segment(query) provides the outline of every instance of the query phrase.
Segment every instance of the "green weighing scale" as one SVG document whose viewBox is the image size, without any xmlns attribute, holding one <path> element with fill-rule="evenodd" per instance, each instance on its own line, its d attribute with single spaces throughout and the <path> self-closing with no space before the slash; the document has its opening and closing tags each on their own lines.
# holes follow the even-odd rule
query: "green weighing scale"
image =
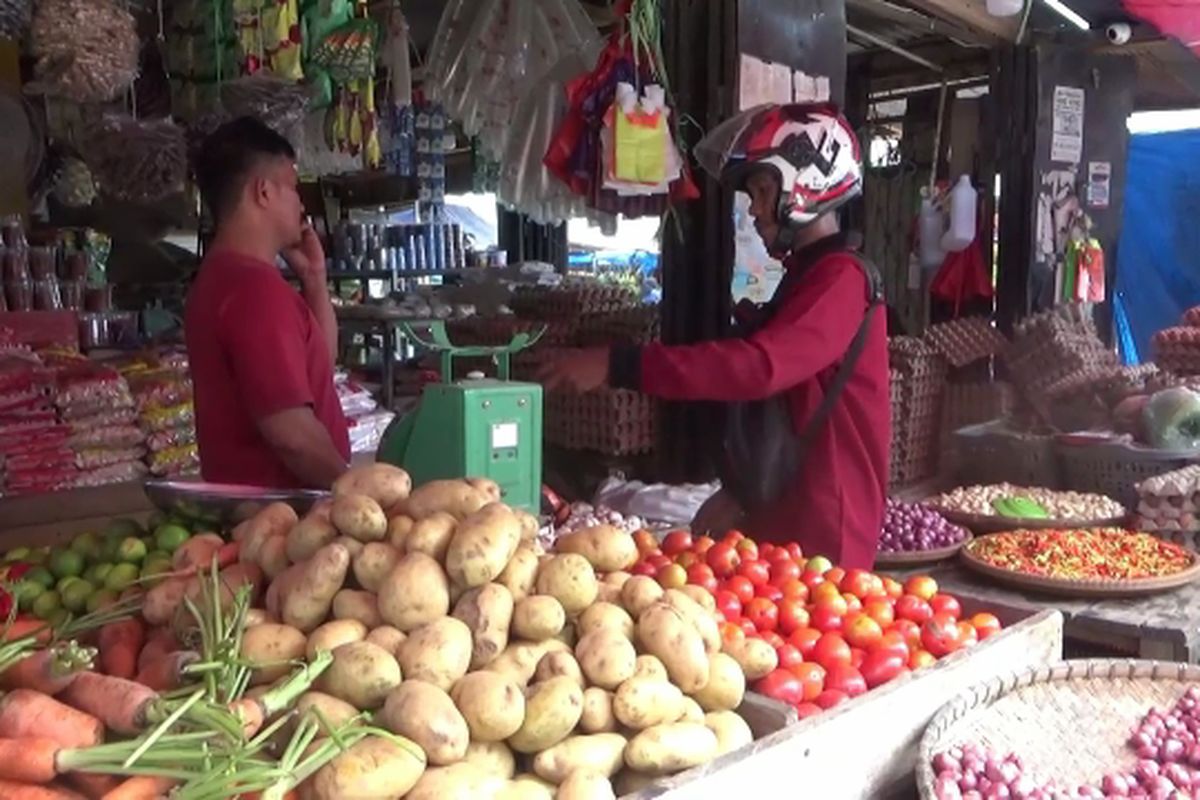
<svg viewBox="0 0 1200 800">
<path fill-rule="evenodd" d="M 537 342 L 544 331 L 516 334 L 507 345 L 496 347 L 456 347 L 449 341 L 443 321 L 400 326 L 419 345 L 439 353 L 442 382 L 427 384 L 415 409 L 393 421 L 384 432 L 376 460 L 406 469 L 416 485 L 437 479 L 488 478 L 499 484 L 505 503 L 535 514 L 539 513 L 542 475 L 543 388 L 538 384 L 510 380 L 511 356 Z M 453 381 L 453 360 L 468 357 L 490 357 L 497 366 L 497 377 L 491 379 L 475 371 L 460 381 Z M 417 333 L 416 327 L 427 329 L 427 334 Z"/>
</svg>

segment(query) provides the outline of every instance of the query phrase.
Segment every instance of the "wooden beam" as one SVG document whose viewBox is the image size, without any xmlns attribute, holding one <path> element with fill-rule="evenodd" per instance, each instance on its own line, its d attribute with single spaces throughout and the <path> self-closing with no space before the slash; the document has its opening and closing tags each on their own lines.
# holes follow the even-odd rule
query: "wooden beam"
<svg viewBox="0 0 1200 800">
<path fill-rule="evenodd" d="M 998 42 L 1002 41 L 1009 42 L 1014 41 L 1019 27 L 1019 17 L 999 18 L 987 13 L 985 0 L 904 0 L 905 4 L 922 12 L 967 29 L 973 32 L 984 41 Z"/>
<path fill-rule="evenodd" d="M 977 32 L 950 22 L 920 12 L 911 8 L 899 5 L 889 0 L 846 0 L 847 7 L 870 15 L 878 19 L 896 23 L 916 33 L 939 35 L 965 46 L 984 46 L 991 43 L 991 37 L 980 37 Z"/>
</svg>

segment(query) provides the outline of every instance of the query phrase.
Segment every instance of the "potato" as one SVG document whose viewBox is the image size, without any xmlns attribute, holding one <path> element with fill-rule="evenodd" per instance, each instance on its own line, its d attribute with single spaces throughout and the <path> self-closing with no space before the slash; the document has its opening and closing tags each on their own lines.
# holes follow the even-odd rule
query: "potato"
<svg viewBox="0 0 1200 800">
<path fill-rule="evenodd" d="M 627 742 L 623 735 L 616 733 L 601 733 L 590 735 L 574 735 L 535 756 L 532 763 L 533 771 L 540 777 L 552 783 L 561 783 L 572 773 L 580 770 L 597 774 L 609 778 L 623 766 L 623 753 Z"/>
<path fill-rule="evenodd" d="M 595 630 L 606 629 L 614 630 L 626 638 L 632 639 L 634 632 L 634 622 L 628 613 L 620 606 L 604 602 L 596 602 L 585 610 L 580 616 L 576 626 L 578 635 L 582 637 Z"/>
<path fill-rule="evenodd" d="M 404 795 L 415 785 L 425 771 L 426 761 L 423 751 L 415 744 L 402 738 L 393 739 L 380 736 L 367 736 L 337 755 L 312 777 L 312 793 L 319 800 L 389 800 Z"/>
<path fill-rule="evenodd" d="M 261 536 L 264 532 L 269 535 L 285 534 L 297 523 L 298 519 L 296 512 L 291 506 L 283 502 L 273 502 L 264 507 L 248 519 L 237 525 L 232 534 L 234 541 L 242 542 L 253 536 Z"/>
<path fill-rule="evenodd" d="M 561 553 L 576 553 L 585 557 L 598 572 L 613 572 L 627 569 L 637 563 L 639 556 L 637 547 L 632 536 L 624 531 L 610 525 L 600 525 L 573 532 L 559 538 L 555 543 L 555 551 Z"/>
<path fill-rule="evenodd" d="M 512 621 L 512 633 L 517 637 L 531 641 L 539 641 L 553 637 L 562 631 L 566 623 L 566 614 L 560 602 L 554 597 L 547 595 L 531 595 L 520 600 L 515 605 Z"/>
<path fill-rule="evenodd" d="M 371 542 L 364 545 L 361 551 L 353 557 L 352 566 L 354 575 L 360 586 L 367 591 L 377 593 L 380 586 L 399 561 L 402 555 L 397 549 L 384 542 Z"/>
<path fill-rule="evenodd" d="M 701 635 L 704 641 L 706 651 L 710 655 L 721 651 L 722 646 L 722 640 L 717 622 L 712 613 L 707 611 L 686 594 L 676 589 L 669 589 L 664 594 L 663 601 L 680 611 Z"/>
<path fill-rule="evenodd" d="M 634 677 L 643 677 L 663 681 L 669 681 L 669 676 L 665 666 L 656 656 L 648 655 L 638 655 L 635 666 Z"/>
<path fill-rule="evenodd" d="M 520 522 L 507 506 L 496 503 L 486 506 L 460 522 L 451 540 L 445 556 L 446 572 L 452 582 L 468 589 L 484 585 L 499 576 L 515 553 L 520 542 Z"/>
<path fill-rule="evenodd" d="M 516 767 L 515 757 L 510 748 L 501 741 L 487 742 L 471 741 L 468 746 L 464 761 L 476 766 L 486 773 L 506 780 L 510 779 L 515 775 Z"/>
<path fill-rule="evenodd" d="M 612 782 L 615 791 L 619 797 L 636 794 L 661 779 L 661 776 L 647 774 L 634 771 L 627 768 L 620 771 L 615 777 Z"/>
<path fill-rule="evenodd" d="M 383 622 L 378 606 L 377 596 L 372 592 L 346 589 L 342 589 L 334 597 L 332 605 L 332 614 L 335 620 L 357 620 L 370 629 L 381 626 Z"/>
<path fill-rule="evenodd" d="M 360 554 L 364 547 L 364 542 L 349 536 L 339 536 L 334 542 L 344 547 L 350 555 L 352 559 Z"/>
<path fill-rule="evenodd" d="M 710 614 L 715 614 L 717 609 L 714 595 L 704 588 L 693 584 L 689 584 L 679 588 L 680 591 L 699 605 Z"/>
<path fill-rule="evenodd" d="M 520 729 L 507 740 L 514 751 L 532 754 L 549 748 L 565 739 L 576 727 L 582 714 L 583 698 L 583 689 L 571 679 L 566 677 L 557 677 L 530 687 L 526 692 L 526 709 L 525 718 Z"/>
<path fill-rule="evenodd" d="M 597 687 L 590 687 L 584 690 L 583 702 L 584 706 L 579 725 L 579 729 L 586 734 L 613 732 L 617 731 L 617 723 L 612 709 L 613 693 Z"/>
<path fill-rule="evenodd" d="M 623 570 L 616 570 L 603 575 L 602 582 L 611 584 L 620 588 L 633 576 L 630 572 Z"/>
<path fill-rule="evenodd" d="M 716 756 L 720 756 L 741 748 L 753 742 L 753 734 L 749 726 L 741 716 L 733 711 L 717 711 L 706 714 L 704 718 L 704 724 L 716 735 L 718 744 Z"/>
<path fill-rule="evenodd" d="M 507 647 L 514 609 L 514 604 L 511 593 L 502 585 L 491 583 L 468 591 L 454 605 L 453 616 L 463 621 L 470 631 L 472 639 L 471 670 L 481 669 L 492 661 Z"/>
<path fill-rule="evenodd" d="M 449 694 L 467 723 L 472 741 L 484 742 L 502 741 L 517 732 L 520 728 L 525 716 L 525 697 L 519 686 L 507 677 L 487 671 L 468 673 L 456 683 Z"/>
<path fill-rule="evenodd" d="M 622 586 L 621 595 L 621 603 L 628 613 L 636 620 L 644 611 L 656 602 L 662 599 L 664 591 L 660 584 L 653 578 L 646 576 L 633 576 Z"/>
<path fill-rule="evenodd" d="M 613 584 L 607 583 L 602 580 L 597 583 L 597 602 L 607 604 L 620 605 L 620 587 Z"/>
<path fill-rule="evenodd" d="M 395 627 L 388 625 L 380 625 L 370 630 L 365 640 L 377 645 L 394 656 L 398 656 L 399 648 L 406 641 L 407 635 Z"/>
<path fill-rule="evenodd" d="M 493 480 L 485 478 L 467 478 L 466 483 L 479 492 L 485 499 L 486 503 L 498 503 L 502 501 L 502 490 L 498 483 Z"/>
<path fill-rule="evenodd" d="M 579 770 L 570 774 L 560 785 L 555 800 L 615 800 L 616 796 L 610 781 L 607 777 L 583 770 Z"/>
<path fill-rule="evenodd" d="M 335 497 L 331 512 L 331 521 L 339 532 L 362 542 L 380 541 L 386 536 L 388 524 L 387 517 L 380 505 L 373 499 L 364 495 L 345 494 Z"/>
<path fill-rule="evenodd" d="M 627 766 L 636 771 L 654 774 L 666 774 L 685 770 L 709 762 L 716 756 L 718 745 L 716 734 L 702 723 L 684 722 L 659 725 L 642 731 L 629 741 L 625 751 L 625 759 Z"/>
<path fill-rule="evenodd" d="M 317 691 L 308 691 L 301 695 L 297 700 L 295 708 L 297 712 L 294 719 L 287 725 L 289 731 L 294 731 L 296 725 L 310 709 L 318 710 L 327 723 L 335 730 L 349 722 L 360 714 L 359 710 L 345 701 L 328 694 Z M 323 729 L 323 733 L 327 735 L 330 731 Z M 318 724 L 324 725 L 318 719 Z"/>
<path fill-rule="evenodd" d="M 397 656 L 402 672 L 406 679 L 419 679 L 432 684 L 448 692 L 455 683 L 467 673 L 470 664 L 472 644 L 470 630 L 462 621 L 452 617 L 445 617 L 420 627 L 410 633 L 405 642 L 401 645 Z"/>
<path fill-rule="evenodd" d="M 569 650 L 567 645 L 555 639 L 548 639 L 541 642 L 517 642 L 509 645 L 504 652 L 489 664 L 485 669 L 507 676 L 522 687 L 526 686 L 531 680 L 542 657 L 549 652 Z"/>
<path fill-rule="evenodd" d="M 508 588 L 516 603 L 530 595 L 534 588 L 539 563 L 537 554 L 530 547 L 523 545 L 518 547 L 517 551 L 509 563 L 495 581 Z"/>
<path fill-rule="evenodd" d="M 598 583 L 593 569 L 590 564 L 584 557 L 577 554 L 565 554 L 552 557 L 540 566 L 535 584 L 538 594 L 552 595 L 559 600 L 568 616 L 572 617 L 582 612 L 595 602 L 598 592 Z"/>
<path fill-rule="evenodd" d="M 394 508 L 408 498 L 413 484 L 408 473 L 404 470 L 392 465 L 381 463 L 373 463 L 350 469 L 335 481 L 332 488 L 335 498 L 345 495 L 361 495 L 369 497 L 385 510 Z"/>
<path fill-rule="evenodd" d="M 391 545 L 402 552 L 404 552 L 406 547 L 407 539 L 415 525 L 415 521 L 406 515 L 398 515 L 390 518 L 386 537 L 386 541 Z"/>
<path fill-rule="evenodd" d="M 606 689 L 613 690 L 632 676 L 636 667 L 637 653 L 632 642 L 618 631 L 602 628 L 582 636 L 575 648 L 575 652 L 582 670 L 591 685 Z"/>
<path fill-rule="evenodd" d="M 561 676 L 571 678 L 582 688 L 587 688 L 580 666 L 571 652 L 558 651 L 545 654 L 539 662 L 533 680 L 534 684 Z"/>
<path fill-rule="evenodd" d="M 372 710 L 380 707 L 393 689 L 401 683 L 402 673 L 397 661 L 391 654 L 374 644 L 363 640 L 340 645 L 333 652 L 333 664 L 318 678 L 317 688 L 363 710 Z"/>
<path fill-rule="evenodd" d="M 521 542 L 531 542 L 536 540 L 538 532 L 541 526 L 537 517 L 521 509 L 514 509 L 514 512 L 518 518 L 521 526 Z"/>
<path fill-rule="evenodd" d="M 293 626 L 267 623 L 246 628 L 242 635 L 241 656 L 254 667 L 251 679 L 253 686 L 270 683 L 291 672 L 296 662 L 305 656 L 305 634 Z"/>
<path fill-rule="evenodd" d="M 165 625 L 171 621 L 180 605 L 190 582 L 190 578 L 180 577 L 178 578 L 169 578 L 149 589 L 143 597 L 142 614 L 148 624 L 154 626 L 160 626 Z"/>
<path fill-rule="evenodd" d="M 633 730 L 641 730 L 665 723 L 677 721 L 682 713 L 684 695 L 678 687 L 668 682 L 647 678 L 631 678 L 618 687 L 613 699 L 613 714 L 622 725 Z"/>
<path fill-rule="evenodd" d="M 438 512 L 414 523 L 404 540 L 405 552 L 421 552 L 440 562 L 444 561 L 450 543 L 459 522 L 457 518 L 445 512 Z"/>
<path fill-rule="evenodd" d="M 476 800 L 496 797 L 508 784 L 504 779 L 488 774 L 475 765 L 464 762 L 441 767 L 428 768 L 414 787 L 404 796 L 404 800 Z"/>
<path fill-rule="evenodd" d="M 684 696 L 681 713 L 676 722 L 695 722 L 699 723 L 704 721 L 705 713 L 699 704 L 692 697 Z"/>
<path fill-rule="evenodd" d="M 378 594 L 379 609 L 384 621 L 404 632 L 408 632 L 447 615 L 450 608 L 449 583 L 440 565 L 428 556 L 421 553 L 410 553 L 403 557 L 380 587 Z"/>
<path fill-rule="evenodd" d="M 288 559 L 294 564 L 307 560 L 321 548 L 335 540 L 340 535 L 330 519 L 332 503 L 327 503 L 313 509 L 286 533 L 286 551 Z"/>
<path fill-rule="evenodd" d="M 376 715 L 377 721 L 389 730 L 414 741 L 424 750 L 430 765 L 447 765 L 463 760 L 469 743 L 469 731 L 465 720 L 448 694 L 434 685 L 418 680 L 407 680 L 388 694 L 382 710 Z"/>
<path fill-rule="evenodd" d="M 706 712 L 723 711 L 732 711 L 741 704 L 746 688 L 746 678 L 741 668 L 732 656 L 725 653 L 716 653 L 710 656 L 710 670 L 707 685 L 692 694 L 694 698 Z"/>
<path fill-rule="evenodd" d="M 284 572 L 290 565 L 286 552 L 286 536 L 282 534 L 275 534 L 264 540 L 259 550 L 256 563 L 261 567 L 267 578 L 273 579 Z"/>
<path fill-rule="evenodd" d="M 249 608 L 246 612 L 243 622 L 243 626 L 247 628 L 254 625 L 277 621 L 263 609 L 253 608 Z"/>
<path fill-rule="evenodd" d="M 280 583 L 278 617 L 283 623 L 292 625 L 306 632 L 312 631 L 325 620 L 329 613 L 333 598 L 342 587 L 350 562 L 350 553 L 341 544 L 333 543 L 323 547 L 307 561 L 293 566 L 271 584 Z"/>
<path fill-rule="evenodd" d="M 324 650 L 332 653 L 343 644 L 364 640 L 368 632 L 367 626 L 356 620 L 336 620 L 324 624 L 320 626 L 308 636 L 305 655 L 308 660 L 313 660 L 319 651 Z"/>
<path fill-rule="evenodd" d="M 638 641 L 645 652 L 659 658 L 667 669 L 670 679 L 686 693 L 698 691 L 707 683 L 709 675 L 709 658 L 702 636 L 679 610 L 664 602 L 658 602 L 644 611 L 638 621 L 636 631 Z"/>
<path fill-rule="evenodd" d="M 555 800 L 556 786 L 530 774 L 522 774 L 515 777 L 494 796 L 493 800 Z"/>
<path fill-rule="evenodd" d="M 437 480 L 426 483 L 412 491 L 403 507 L 406 515 L 418 521 L 439 512 L 446 512 L 459 519 L 464 519 L 488 504 L 488 500 L 486 496 L 463 480 Z"/>
<path fill-rule="evenodd" d="M 733 657 L 740 667 L 746 679 L 752 681 L 757 680 L 764 677 L 778 667 L 778 656 L 776 650 L 768 643 L 760 639 L 753 639 L 747 638 L 740 641 L 729 642 L 724 645 L 724 652 Z"/>
</svg>

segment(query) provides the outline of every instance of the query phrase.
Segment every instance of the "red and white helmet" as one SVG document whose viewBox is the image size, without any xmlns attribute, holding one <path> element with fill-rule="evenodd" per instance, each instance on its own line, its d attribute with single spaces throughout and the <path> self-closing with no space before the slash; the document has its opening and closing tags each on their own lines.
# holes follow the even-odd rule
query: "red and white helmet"
<svg viewBox="0 0 1200 800">
<path fill-rule="evenodd" d="M 775 172 L 781 184 L 778 219 L 781 226 L 801 228 L 859 195 L 862 188 L 861 149 L 854 131 L 835 106 L 828 104 L 762 105 L 741 113 L 718 126 L 697 145 L 695 154 L 703 169 L 734 190 L 743 190 L 748 176 L 759 169 L 769 169 Z"/>
</svg>

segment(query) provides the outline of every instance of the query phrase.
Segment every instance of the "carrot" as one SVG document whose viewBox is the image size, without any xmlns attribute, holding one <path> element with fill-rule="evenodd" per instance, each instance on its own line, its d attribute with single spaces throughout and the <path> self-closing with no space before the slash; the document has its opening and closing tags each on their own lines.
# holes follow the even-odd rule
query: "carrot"
<svg viewBox="0 0 1200 800">
<path fill-rule="evenodd" d="M 74 642 L 66 642 L 53 647 L 32 652 L 0 673 L 0 686 L 9 689 L 21 688 L 34 690 L 50 695 L 56 695 L 69 685 L 79 672 L 90 668 L 96 653 L 94 649 L 80 646 Z"/>
<path fill-rule="evenodd" d="M 102 796 L 102 800 L 161 800 L 178 782 L 174 780 L 159 777 L 145 776 L 137 776 L 128 779 Z"/>
<path fill-rule="evenodd" d="M 66 774 L 66 780 L 90 800 L 100 800 L 103 796 L 121 783 L 122 779 L 113 775 L 74 771 Z"/>
<path fill-rule="evenodd" d="M 145 637 L 145 627 L 141 621 L 136 618 L 129 618 L 104 625 L 99 632 L 100 670 L 111 676 L 132 679 L 136 673 L 137 662 Z"/>
<path fill-rule="evenodd" d="M 179 649 L 179 644 L 172 630 L 165 627 L 156 627 L 150 629 L 146 637 L 146 641 L 138 658 L 137 668 L 140 672 L 147 664 L 160 660 L 163 657 Z"/>
<path fill-rule="evenodd" d="M 80 748 L 98 745 L 103 741 L 104 725 L 99 719 L 39 692 L 26 689 L 15 689 L 0 699 L 0 737 L 17 738 L 49 738 L 68 748 Z M 92 675 L 92 673 L 80 673 L 79 677 Z M 1 792 L 0 797 L 8 797 Z"/>
<path fill-rule="evenodd" d="M 36 785 L 14 781 L 0 780 L 0 796 L 6 800 L 87 800 L 83 796 L 71 790 L 62 787 Z"/>
<path fill-rule="evenodd" d="M 153 706 L 160 698 L 154 690 L 133 681 L 121 678 L 86 672 L 80 674 L 61 694 L 63 700 L 72 706 L 94 716 L 114 732 L 127 735 L 133 735 L 143 731 L 149 722 L 148 716 Z"/>
<path fill-rule="evenodd" d="M 9 642 L 24 638 L 31 635 L 36 635 L 38 643 L 45 643 L 50 640 L 52 632 L 50 627 L 42 620 L 33 617 L 17 616 L 8 627 L 3 628 L 0 638 L 4 641 Z"/>
<path fill-rule="evenodd" d="M 240 552 L 240 542 L 228 542 L 221 547 L 217 552 L 216 556 L 218 565 L 220 569 L 230 566 L 238 561 Z"/>
<path fill-rule="evenodd" d="M 0 738 L 0 779 L 29 783 L 43 784 L 52 782 L 58 775 L 56 759 L 62 747 L 56 740 L 43 738 Z"/>
<path fill-rule="evenodd" d="M 186 668 L 200 659 L 199 654 L 194 651 L 177 651 L 160 656 L 157 660 L 146 662 L 139 671 L 135 679 L 136 682 L 159 692 L 169 691 L 179 688 L 186 683 Z"/>
</svg>

